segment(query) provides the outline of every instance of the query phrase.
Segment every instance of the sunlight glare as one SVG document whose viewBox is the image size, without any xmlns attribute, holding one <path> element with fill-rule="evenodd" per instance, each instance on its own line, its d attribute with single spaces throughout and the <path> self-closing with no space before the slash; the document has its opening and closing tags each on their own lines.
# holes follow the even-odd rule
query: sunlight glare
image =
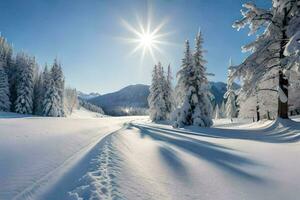
<svg viewBox="0 0 300 200">
<path fill-rule="evenodd" d="M 126 21 L 122 19 L 122 23 L 127 30 L 134 34 L 134 37 L 130 38 L 123 38 L 126 42 L 133 43 L 136 45 L 132 51 L 131 50 L 130 55 L 137 53 L 139 50 L 141 53 L 141 62 L 145 58 L 146 54 L 150 55 L 155 62 L 156 58 L 155 53 L 157 52 L 161 54 L 165 53 L 164 52 L 160 47 L 162 45 L 166 45 L 171 44 L 163 39 L 171 33 L 162 33 L 161 31 L 167 21 L 165 20 L 164 20 L 154 28 L 151 27 L 151 18 L 147 19 L 147 23 L 143 24 L 140 19 L 141 18 L 137 18 L 138 25 L 137 28 L 134 27 Z"/>
</svg>

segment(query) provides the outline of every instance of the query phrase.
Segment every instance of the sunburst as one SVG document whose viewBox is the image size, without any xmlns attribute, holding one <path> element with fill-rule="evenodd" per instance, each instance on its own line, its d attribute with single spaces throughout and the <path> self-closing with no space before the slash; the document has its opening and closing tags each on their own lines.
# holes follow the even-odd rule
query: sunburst
<svg viewBox="0 0 300 200">
<path fill-rule="evenodd" d="M 127 42 L 135 44 L 135 46 L 131 52 L 130 51 L 130 55 L 136 54 L 136 53 L 140 52 L 141 63 L 142 62 L 147 54 L 149 54 L 153 60 L 154 61 L 156 61 L 156 55 L 157 53 L 164 54 L 164 52 L 161 47 L 163 45 L 167 45 L 172 43 L 167 42 L 166 37 L 172 32 L 162 32 L 163 29 L 167 22 L 166 18 L 163 21 L 153 28 L 151 26 L 151 19 L 149 15 L 148 16 L 147 23 L 143 24 L 139 18 L 137 16 L 137 26 L 136 28 L 126 21 L 127 20 L 122 19 L 122 23 L 126 29 L 132 33 L 134 35 L 130 38 L 122 38 Z"/>
</svg>

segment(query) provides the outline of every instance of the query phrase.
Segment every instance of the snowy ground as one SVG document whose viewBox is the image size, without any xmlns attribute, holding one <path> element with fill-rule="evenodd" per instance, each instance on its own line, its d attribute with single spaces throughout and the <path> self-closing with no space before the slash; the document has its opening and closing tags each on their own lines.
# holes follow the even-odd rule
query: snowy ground
<svg viewBox="0 0 300 200">
<path fill-rule="evenodd" d="M 300 161 L 299 157 L 300 147 L 300 124 L 292 121 L 279 121 L 275 123 L 269 122 L 249 124 L 245 121 L 229 123 L 223 120 L 217 121 L 215 128 L 207 129 L 192 127 L 188 129 L 173 129 L 167 125 L 150 123 L 146 117 L 132 117 L 85 119 L 29 118 L 0 118 L 0 199 L 49 199 L 53 200 L 76 199 L 173 199 L 215 199 L 297 199 L 300 188 Z"/>
<path fill-rule="evenodd" d="M 80 109 L 76 109 L 67 117 L 72 118 L 98 118 L 105 117 L 105 115 L 98 113 L 90 111 L 82 107 L 78 108 Z"/>
</svg>

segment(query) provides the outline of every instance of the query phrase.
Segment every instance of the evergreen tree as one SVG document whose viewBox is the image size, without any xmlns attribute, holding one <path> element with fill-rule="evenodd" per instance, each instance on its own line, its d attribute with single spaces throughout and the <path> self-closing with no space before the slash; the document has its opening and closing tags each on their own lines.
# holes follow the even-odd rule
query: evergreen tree
<svg viewBox="0 0 300 200">
<path fill-rule="evenodd" d="M 34 78 L 34 72 L 35 62 L 33 58 L 29 58 L 28 56 L 23 53 L 17 55 L 17 58 L 16 63 L 18 67 L 18 72 L 17 93 L 17 98 L 15 104 L 15 111 L 22 114 L 32 114 L 33 110 L 33 98 Z"/>
<path fill-rule="evenodd" d="M 174 127 L 180 127 L 186 125 L 195 125 L 204 127 L 208 127 L 213 124 L 212 119 L 212 109 L 210 100 L 208 96 L 209 94 L 208 81 L 206 77 L 206 70 L 205 66 L 204 66 L 206 62 L 203 57 L 203 52 L 202 45 L 203 41 L 202 36 L 200 30 L 196 38 L 196 45 L 194 54 L 191 57 L 190 49 L 188 40 L 185 44 L 185 53 L 181 68 L 177 74 L 178 81 L 176 89 L 176 92 L 179 98 L 178 110 L 176 110 L 174 120 L 175 120 Z"/>
<path fill-rule="evenodd" d="M 232 74 L 232 79 L 239 77 L 243 77 L 243 84 L 242 88 L 248 97 L 249 96 L 254 93 L 257 84 L 265 80 L 272 78 L 277 78 L 278 92 L 278 105 L 277 109 L 279 118 L 288 118 L 288 97 L 289 75 L 290 70 L 299 65 L 300 61 L 299 57 L 300 47 L 299 43 L 300 35 L 299 27 L 300 15 L 300 9 L 299 0 L 272 0 L 272 7 L 268 9 L 259 8 L 252 3 L 247 3 L 243 5 L 247 10 L 241 10 L 243 16 L 241 20 L 235 22 L 233 26 L 238 29 L 243 28 L 248 25 L 250 29 L 249 35 L 257 33 L 258 35 L 254 41 L 243 47 L 243 51 L 247 51 L 252 53 L 239 65 L 231 68 L 235 71 Z M 272 70 L 273 74 L 269 74 Z"/>
<path fill-rule="evenodd" d="M 46 81 L 47 85 L 47 89 L 45 92 L 45 94 L 43 104 L 43 114 L 44 116 L 59 117 L 61 116 L 60 103 L 59 98 L 60 98 L 54 82 L 54 81 L 51 76 L 47 76 L 47 80 Z"/>
<path fill-rule="evenodd" d="M 1 62 L 0 64 L 0 111 L 6 111 L 6 112 L 10 110 L 10 105 L 11 103 L 9 97 L 9 89 L 8 78 L 6 73 L 4 69 L 1 65 Z"/>
<path fill-rule="evenodd" d="M 173 111 L 174 103 L 173 95 L 172 78 L 171 68 L 169 64 L 168 67 L 168 69 L 166 79 L 164 92 L 165 94 L 166 113 L 168 119 L 170 119 L 171 112 Z"/>
<path fill-rule="evenodd" d="M 152 76 L 152 80 L 150 88 L 150 94 L 148 98 L 149 110 L 149 112 L 151 120 L 155 121 L 164 120 L 166 119 L 166 104 L 164 98 L 164 86 L 165 82 L 164 78 L 163 69 L 160 62 L 158 65 L 155 65 L 153 71 Z"/>
<path fill-rule="evenodd" d="M 7 43 L 6 39 L 4 37 L 0 36 L 0 60 L 1 64 L 4 69 L 8 79 L 9 87 L 10 100 L 11 104 L 10 105 L 10 110 L 12 110 L 13 112 L 14 108 L 13 105 L 16 99 L 16 84 L 17 80 L 16 75 L 17 73 L 16 68 L 13 57 L 13 50 L 11 45 Z"/>
<path fill-rule="evenodd" d="M 58 62 L 56 58 L 54 62 L 54 63 L 51 69 L 51 76 L 54 82 L 54 85 L 58 94 L 58 100 L 57 104 L 58 108 L 57 107 L 58 113 L 58 117 L 62 117 L 65 116 L 64 107 L 64 78 L 61 66 Z"/>
</svg>

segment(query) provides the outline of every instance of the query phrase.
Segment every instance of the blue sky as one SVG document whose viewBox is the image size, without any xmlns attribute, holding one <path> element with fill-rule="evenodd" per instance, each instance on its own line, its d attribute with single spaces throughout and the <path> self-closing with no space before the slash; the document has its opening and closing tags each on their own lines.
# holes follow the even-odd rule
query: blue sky
<svg viewBox="0 0 300 200">
<path fill-rule="evenodd" d="M 175 45 L 161 45 L 160 47 L 165 52 L 164 54 L 156 52 L 156 56 L 165 66 L 170 63 L 174 73 L 178 70 L 183 53 L 183 44 L 187 38 L 192 42 L 200 26 L 204 36 L 204 47 L 207 51 L 206 56 L 208 72 L 215 73 L 214 77 L 209 78 L 213 81 L 226 81 L 227 67 L 230 56 L 235 64 L 242 61 L 246 55 L 241 52 L 241 47 L 256 36 L 247 37 L 248 30 L 237 31 L 231 27 L 232 23 L 241 17 L 240 13 L 241 5 L 247 0 L 144 0 L 25 0 L 0 0 L 0 31 L 14 46 L 15 50 L 23 50 L 28 53 L 35 56 L 40 64 L 49 63 L 56 57 L 61 61 L 65 75 L 67 85 L 74 87 L 85 92 L 96 92 L 105 93 L 114 91 L 130 84 L 144 83 L 149 85 L 151 78 L 151 73 L 154 62 L 148 53 L 142 63 L 139 52 L 133 55 L 128 54 L 135 46 L 127 43 L 120 39 L 135 36 L 123 26 L 121 20 L 125 20 L 133 26 L 137 27 L 136 15 L 145 22 L 147 18 L 147 11 L 151 8 L 153 26 L 160 24 L 165 19 L 169 20 L 160 32 L 172 32 L 165 40 Z M 251 1 L 266 7 L 270 1 L 262 0 Z"/>
</svg>

